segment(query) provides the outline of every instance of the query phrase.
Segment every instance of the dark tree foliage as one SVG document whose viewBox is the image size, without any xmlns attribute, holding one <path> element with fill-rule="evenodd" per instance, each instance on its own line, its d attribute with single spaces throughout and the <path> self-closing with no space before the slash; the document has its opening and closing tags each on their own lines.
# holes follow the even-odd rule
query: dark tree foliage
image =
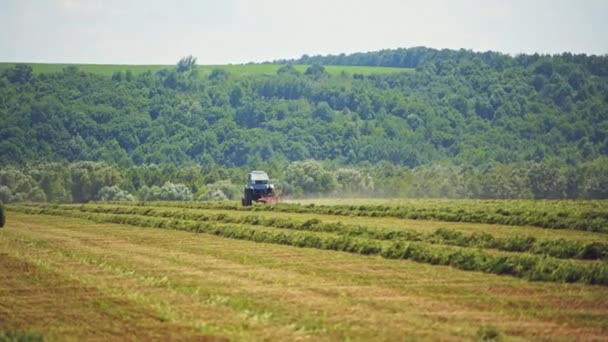
<svg viewBox="0 0 608 342">
<path fill-rule="evenodd" d="M 328 76 L 328 74 L 324 67 L 318 64 L 314 64 L 307 68 L 305 72 L 305 75 L 309 76 L 316 80 Z"/>
<path fill-rule="evenodd" d="M 185 72 L 193 70 L 196 66 L 196 64 L 197 58 L 190 55 L 185 57 L 184 57 L 178 61 L 177 66 L 177 71 L 180 72 Z"/>
<path fill-rule="evenodd" d="M 562 64 L 576 64 L 583 68 L 591 74 L 599 76 L 608 76 L 608 56 L 604 55 L 600 56 L 593 55 L 565 53 L 558 55 L 522 54 L 514 58 L 502 53 L 490 51 L 481 53 L 464 49 L 456 50 L 444 49 L 440 50 L 426 47 L 414 47 L 410 48 L 388 49 L 371 52 L 333 55 L 318 55 L 314 56 L 304 55 L 300 59 L 286 60 L 278 60 L 274 63 L 289 64 L 349 65 L 415 68 L 431 62 L 467 60 L 473 60 L 499 70 L 514 66 L 518 66 L 526 68 L 550 60 L 543 66 L 551 68 L 551 63 L 556 62 Z"/>
</svg>

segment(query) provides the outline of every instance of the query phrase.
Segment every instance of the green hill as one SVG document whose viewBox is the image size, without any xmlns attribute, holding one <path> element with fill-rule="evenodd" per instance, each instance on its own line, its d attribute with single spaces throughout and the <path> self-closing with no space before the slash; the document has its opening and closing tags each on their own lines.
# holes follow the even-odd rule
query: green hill
<svg viewBox="0 0 608 342">
<path fill-rule="evenodd" d="M 147 164 L 218 166 L 222 168 L 273 168 L 280 175 L 290 163 L 310 159 L 325 161 L 329 168 L 348 167 L 377 171 L 376 178 L 400 180 L 383 183 L 388 194 L 406 183 L 410 193 L 416 193 L 459 194 L 458 196 L 543 197 L 608 197 L 608 157 L 608 57 L 564 54 L 552 56 L 532 55 L 509 56 L 497 53 L 413 48 L 334 56 L 316 56 L 265 64 L 198 66 L 180 62 L 178 66 L 16 65 L 4 64 L 0 73 L 0 160 L 3 165 L 23 165 L 32 163 L 98 161 L 125 168 Z M 437 179 L 451 182 L 444 187 Z"/>
</svg>

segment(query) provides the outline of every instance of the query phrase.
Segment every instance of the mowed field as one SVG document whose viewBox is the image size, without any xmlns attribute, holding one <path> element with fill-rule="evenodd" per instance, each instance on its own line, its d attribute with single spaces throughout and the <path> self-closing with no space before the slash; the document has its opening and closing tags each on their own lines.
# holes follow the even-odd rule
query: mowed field
<svg viewBox="0 0 608 342">
<path fill-rule="evenodd" d="M 286 203 L 269 206 L 243 207 L 234 202 L 197 202 L 93 203 L 81 205 L 15 204 L 8 206 L 7 225 L 0 230 L 0 335 L 45 337 L 49 339 L 242 340 L 470 340 L 495 338 L 505 340 L 605 340 L 608 332 L 608 201 L 558 201 L 306 200 L 304 204 Z"/>
<path fill-rule="evenodd" d="M 34 63 L 26 63 L 32 66 L 34 73 L 53 73 L 60 72 L 68 66 L 74 66 L 83 71 L 106 76 L 112 76 L 113 73 L 118 71 L 125 72 L 130 70 L 134 75 L 140 74 L 147 71 L 156 72 L 162 69 L 174 68 L 174 65 L 131 65 L 89 64 L 56 64 Z M 198 70 L 200 74 L 205 75 L 210 74 L 213 69 L 223 69 L 235 75 L 243 76 L 252 75 L 274 75 L 282 65 L 276 64 L 229 64 L 227 65 L 199 65 Z M 394 73 L 405 72 L 411 72 L 415 69 L 405 68 L 383 67 L 357 66 L 347 66 L 329 65 L 324 66 L 328 73 L 336 75 L 344 72 L 350 74 L 361 74 L 365 75 Z M 0 73 L 6 69 L 14 67 L 15 63 L 0 63 Z M 303 73 L 310 66 L 306 65 L 293 65 L 297 70 Z"/>
</svg>

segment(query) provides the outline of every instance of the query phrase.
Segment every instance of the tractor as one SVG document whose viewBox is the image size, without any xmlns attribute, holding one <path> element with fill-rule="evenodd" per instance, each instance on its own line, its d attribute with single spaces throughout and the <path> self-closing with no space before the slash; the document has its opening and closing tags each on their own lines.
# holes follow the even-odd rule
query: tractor
<svg viewBox="0 0 608 342">
<path fill-rule="evenodd" d="M 275 202 L 275 198 L 273 196 L 273 191 L 274 187 L 271 183 L 267 173 L 263 171 L 253 171 L 248 174 L 247 181 L 244 188 L 244 194 L 242 200 L 242 206 L 251 206 L 253 201 L 260 203 L 269 204 Z"/>
</svg>

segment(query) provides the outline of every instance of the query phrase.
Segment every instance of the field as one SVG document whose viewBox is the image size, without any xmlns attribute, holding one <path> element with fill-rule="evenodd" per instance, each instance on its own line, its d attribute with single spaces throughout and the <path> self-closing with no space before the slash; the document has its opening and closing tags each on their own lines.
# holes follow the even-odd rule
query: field
<svg viewBox="0 0 608 342">
<path fill-rule="evenodd" d="M 162 69 L 175 67 L 172 65 L 107 65 L 85 64 L 53 64 L 33 63 L 31 64 L 34 73 L 52 73 L 61 72 L 66 66 L 71 65 L 78 67 L 80 70 L 100 75 L 111 76 L 115 72 L 121 71 L 125 72 L 129 70 L 136 75 L 148 71 L 155 72 Z M 200 74 L 204 75 L 208 74 L 214 69 L 222 69 L 236 75 L 274 75 L 281 66 L 277 64 L 232 64 L 228 65 L 199 65 L 198 68 Z M 405 72 L 410 72 L 414 69 L 403 68 L 383 67 L 355 66 L 345 66 L 329 65 L 324 68 L 331 74 L 339 74 L 343 72 L 351 74 L 361 74 L 366 75 Z M 0 72 L 15 65 L 15 63 L 0 63 Z M 308 67 L 307 65 L 295 65 L 294 67 L 299 71 L 303 73 Z"/>
<path fill-rule="evenodd" d="M 103 202 L 80 205 L 40 204 L 13 204 L 8 206 L 7 224 L 0 232 L 0 336 L 26 336 L 52 339 L 241 340 L 514 340 L 604 340 L 608 334 L 608 201 L 595 201 L 310 200 L 267 206 L 242 207 L 235 202 L 160 202 L 138 203 Z"/>
</svg>

